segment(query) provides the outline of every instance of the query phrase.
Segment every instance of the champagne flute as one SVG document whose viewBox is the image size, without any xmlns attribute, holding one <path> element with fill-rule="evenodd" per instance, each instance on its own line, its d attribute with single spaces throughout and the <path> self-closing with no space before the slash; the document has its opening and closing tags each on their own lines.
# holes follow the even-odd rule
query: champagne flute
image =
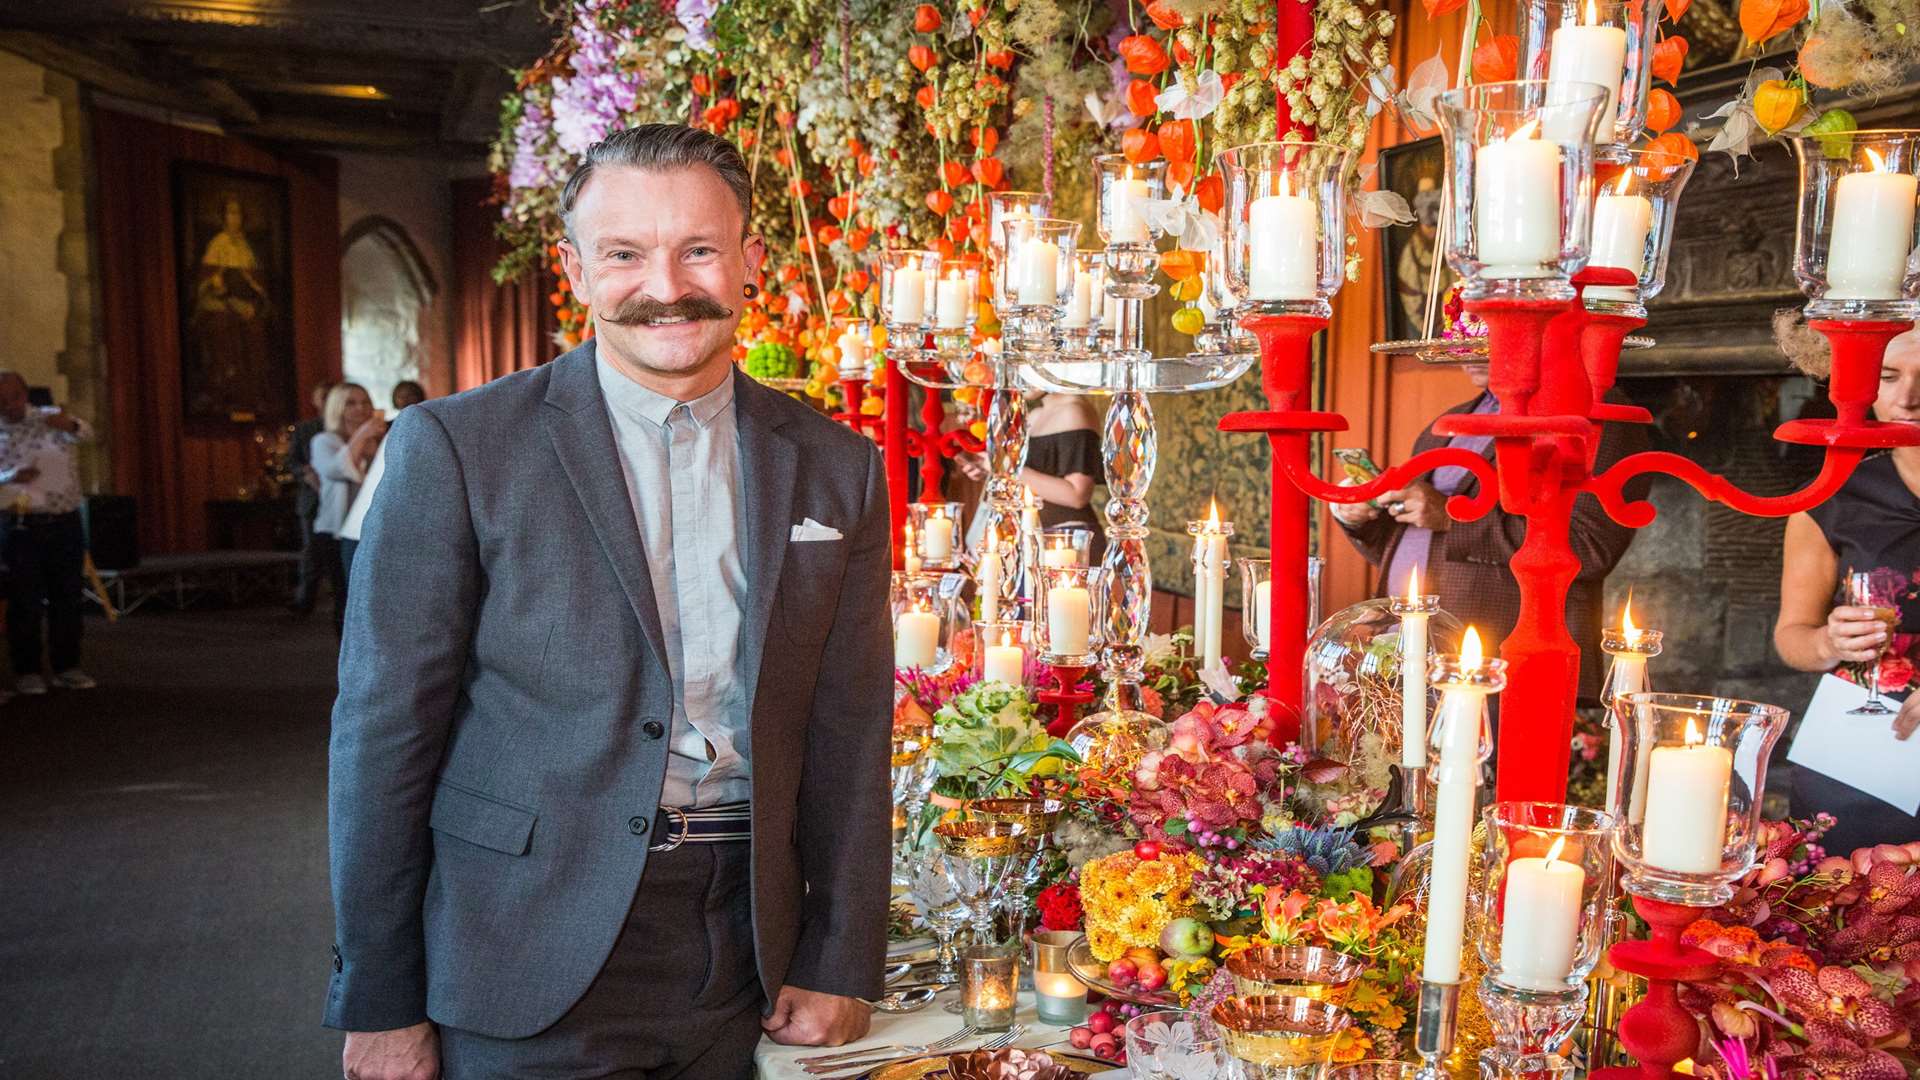
<svg viewBox="0 0 1920 1080">
<path fill-rule="evenodd" d="M 1863 705 L 1848 711 L 1848 715 L 1891 715 L 1894 711 L 1881 700 L 1880 681 L 1882 661 L 1892 646 L 1896 629 L 1900 621 L 1899 599 L 1906 582 L 1905 576 L 1884 568 L 1863 572 L 1849 572 L 1846 581 L 1848 603 L 1869 609 L 1871 616 L 1882 622 L 1886 629 L 1886 640 L 1873 661 L 1870 678 L 1868 699 Z"/>
</svg>

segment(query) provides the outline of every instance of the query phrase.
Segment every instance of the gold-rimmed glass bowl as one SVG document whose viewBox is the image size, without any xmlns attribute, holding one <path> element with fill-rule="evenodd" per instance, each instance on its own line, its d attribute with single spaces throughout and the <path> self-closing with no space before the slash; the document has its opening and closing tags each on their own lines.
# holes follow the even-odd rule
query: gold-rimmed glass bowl
<svg viewBox="0 0 1920 1080">
<path fill-rule="evenodd" d="M 1310 946 L 1261 946 L 1237 954 L 1223 961 L 1239 994 L 1250 996 L 1285 996 L 1343 1004 L 1349 988 L 1364 972 L 1364 964 L 1358 959 L 1324 947 Z"/>
<path fill-rule="evenodd" d="M 1302 997 L 1270 995 L 1234 995 L 1213 1007 L 1210 1015 L 1225 1037 L 1229 1054 L 1243 1065 L 1247 1080 L 1314 1080 L 1329 1062 L 1337 1036 L 1352 1023 L 1350 1014 L 1335 1005 Z"/>
<path fill-rule="evenodd" d="M 975 819 L 943 822 L 935 828 L 946 871 L 972 915 L 976 941 L 985 945 L 993 940 L 993 913 L 1013 869 L 1023 858 L 1024 827 L 1017 824 Z"/>
</svg>

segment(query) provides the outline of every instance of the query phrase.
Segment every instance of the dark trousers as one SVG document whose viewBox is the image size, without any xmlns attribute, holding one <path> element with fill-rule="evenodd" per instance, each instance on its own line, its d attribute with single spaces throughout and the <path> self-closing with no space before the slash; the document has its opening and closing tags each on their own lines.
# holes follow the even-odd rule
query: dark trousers
<svg viewBox="0 0 1920 1080">
<path fill-rule="evenodd" d="M 303 615 L 311 611 L 320 582 L 326 573 L 321 551 L 316 542 L 324 535 L 314 532 L 314 517 L 317 507 L 305 505 L 309 500 L 302 499 L 297 515 L 301 531 L 301 544 L 296 583 L 292 607 Z"/>
<path fill-rule="evenodd" d="M 750 843 L 689 844 L 650 856 L 624 928 L 606 962 L 581 999 L 553 1026 L 527 1039 L 500 1039 L 442 1025 L 439 1032 L 443 1080 L 748 1080 L 753 1074 L 753 1054 L 761 1036 L 760 1020 L 764 998 L 755 966 L 750 900 Z"/>
<path fill-rule="evenodd" d="M 8 607 L 7 624 L 11 664 L 16 675 L 41 674 L 43 655 L 42 622 L 46 624 L 47 660 L 56 674 L 80 666 L 85 540 L 81 516 L 78 512 L 53 515 L 24 515 L 8 531 L 5 547 Z"/>
<path fill-rule="evenodd" d="M 344 565 L 342 561 L 340 543 L 336 537 L 330 534 L 315 532 L 308 546 L 316 562 L 316 572 L 328 579 L 333 595 L 332 617 L 337 636 L 343 632 L 347 584 Z"/>
</svg>

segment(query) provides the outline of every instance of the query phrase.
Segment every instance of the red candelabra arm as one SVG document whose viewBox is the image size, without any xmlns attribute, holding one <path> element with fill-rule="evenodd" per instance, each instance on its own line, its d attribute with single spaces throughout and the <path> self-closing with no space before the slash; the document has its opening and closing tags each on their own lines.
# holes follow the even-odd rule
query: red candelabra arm
<svg viewBox="0 0 1920 1080">
<path fill-rule="evenodd" d="M 1290 462 L 1283 462 L 1281 468 L 1288 481 L 1307 495 L 1325 502 L 1347 504 L 1368 501 L 1387 491 L 1397 490 L 1425 473 L 1448 466 L 1464 468 L 1480 480 L 1479 491 L 1474 495 L 1452 495 L 1447 502 L 1448 515 L 1459 521 L 1477 520 L 1491 510 L 1497 502 L 1499 493 L 1493 467 L 1484 457 L 1472 451 L 1455 447 L 1441 447 L 1423 452 L 1405 462 L 1386 470 L 1372 481 L 1356 485 L 1337 485 L 1324 480 L 1306 468 L 1297 468 Z"/>
<path fill-rule="evenodd" d="M 1035 698 L 1043 704 L 1056 708 L 1056 718 L 1047 724 L 1048 734 L 1056 738 L 1064 738 L 1077 723 L 1077 709 L 1095 700 L 1092 691 L 1078 689 L 1082 679 L 1088 670 L 1088 666 L 1055 665 L 1052 669 L 1055 687 L 1038 691 Z"/>
<path fill-rule="evenodd" d="M 897 545 L 902 540 L 908 515 L 909 461 L 910 454 L 907 380 L 890 354 L 885 363 L 883 426 L 883 461 L 885 466 L 889 500 L 889 515 L 891 535 Z M 895 569 L 904 569 L 904 551 L 896 545 L 892 564 Z"/>
<path fill-rule="evenodd" d="M 920 468 L 920 500 L 928 502 L 940 500 L 945 469 L 942 463 L 944 455 L 941 427 L 946 416 L 939 391 L 926 389 L 923 394 L 921 413 Z"/>
<path fill-rule="evenodd" d="M 1779 496 L 1757 496 L 1744 491 L 1722 476 L 1711 473 L 1692 460 L 1676 453 L 1651 451 L 1627 456 L 1602 474 L 1589 480 L 1581 489 L 1593 493 L 1611 518 L 1629 528 L 1643 528 L 1656 518 L 1655 508 L 1645 499 L 1628 499 L 1623 489 L 1638 476 L 1654 473 L 1669 475 L 1683 481 L 1707 499 L 1724 504 L 1747 515 L 1759 517 L 1781 517 L 1816 507 L 1840 489 L 1864 455 L 1865 449 L 1829 447 L 1820 472 L 1814 480 L 1799 491 Z"/>
</svg>

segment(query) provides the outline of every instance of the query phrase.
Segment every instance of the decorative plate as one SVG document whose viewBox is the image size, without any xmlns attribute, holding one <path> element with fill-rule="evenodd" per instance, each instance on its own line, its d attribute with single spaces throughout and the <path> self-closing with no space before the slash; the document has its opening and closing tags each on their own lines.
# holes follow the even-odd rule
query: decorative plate
<svg viewBox="0 0 1920 1080">
<path fill-rule="evenodd" d="M 1108 997 L 1134 1004 L 1158 1006 L 1179 1006 L 1177 995 L 1166 991 L 1147 991 L 1137 988 L 1120 988 L 1107 977 L 1106 965 L 1093 956 L 1088 941 L 1083 933 L 1068 949 L 1068 966 L 1076 977 Z"/>
<path fill-rule="evenodd" d="M 878 1067 L 869 1074 L 870 1080 L 930 1080 L 949 1077 L 947 1070 L 949 1055 L 941 1054 Z M 1046 1053 L 1055 1061 L 1065 1065 L 1080 1073 L 1090 1075 L 1122 1068 L 1114 1063 L 1076 1055 L 1061 1053 L 1049 1048 Z"/>
</svg>

